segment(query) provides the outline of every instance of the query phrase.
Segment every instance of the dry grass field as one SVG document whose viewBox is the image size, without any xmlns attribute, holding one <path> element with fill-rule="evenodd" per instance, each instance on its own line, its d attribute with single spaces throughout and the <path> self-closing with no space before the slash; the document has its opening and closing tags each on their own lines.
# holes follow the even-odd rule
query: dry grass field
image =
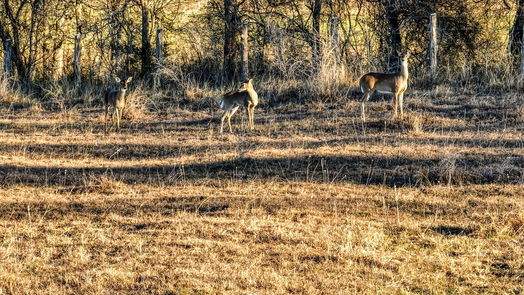
<svg viewBox="0 0 524 295">
<path fill-rule="evenodd" d="M 163 295 L 258 294 L 524 294 L 524 104 L 519 94 L 491 95 L 454 94 L 445 91 L 407 92 L 408 115 L 403 121 L 390 121 L 388 102 L 376 97 L 369 103 L 367 123 L 360 120 L 357 100 L 348 100 L 341 104 L 316 102 L 304 105 L 262 103 L 255 111 L 256 131 L 247 131 L 247 117 L 244 110 L 233 118 L 235 134 L 218 135 L 218 103 L 209 97 L 201 104 L 180 104 L 167 100 L 157 102 L 153 110 L 144 109 L 123 121 L 122 132 L 104 135 L 102 105 L 91 105 L 54 111 L 36 103 L 2 102 L 0 108 L 0 294 L 159 294 Z"/>
</svg>

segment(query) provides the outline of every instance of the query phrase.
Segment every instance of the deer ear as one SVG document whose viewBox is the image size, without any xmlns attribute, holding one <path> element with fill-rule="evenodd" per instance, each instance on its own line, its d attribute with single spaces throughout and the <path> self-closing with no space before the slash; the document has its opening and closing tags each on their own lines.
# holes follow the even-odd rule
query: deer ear
<svg viewBox="0 0 524 295">
<path fill-rule="evenodd" d="M 409 58 L 411 53 L 410 52 L 409 50 L 407 51 L 405 56 L 407 57 L 405 58 Z"/>
<path fill-rule="evenodd" d="M 249 79 L 248 82 L 248 84 L 252 84 L 253 79 Z"/>
<path fill-rule="evenodd" d="M 119 77 L 115 76 L 114 75 L 114 79 L 117 83 L 121 83 L 121 79 Z"/>
<path fill-rule="evenodd" d="M 127 83 L 131 82 L 133 78 L 131 75 L 127 80 Z"/>
<path fill-rule="evenodd" d="M 399 50 L 396 50 L 397 55 L 401 56 L 402 54 L 403 53 Z"/>
</svg>

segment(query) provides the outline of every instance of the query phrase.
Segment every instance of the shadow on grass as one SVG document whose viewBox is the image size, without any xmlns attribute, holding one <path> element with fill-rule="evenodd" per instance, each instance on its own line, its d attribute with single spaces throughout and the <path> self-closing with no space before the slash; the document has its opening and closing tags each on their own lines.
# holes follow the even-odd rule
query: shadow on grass
<svg viewBox="0 0 524 295">
<path fill-rule="evenodd" d="M 237 152 L 239 148 L 245 152 L 260 149 L 287 149 L 297 147 L 311 149 L 327 146 L 332 146 L 368 143 L 392 146 L 400 144 L 409 145 L 434 145 L 440 147 L 495 148 L 514 149 L 524 149 L 524 140 L 514 139 L 472 138 L 447 138 L 426 136 L 422 137 L 405 137 L 401 138 L 397 136 L 365 137 L 356 134 L 349 136 L 325 140 L 294 140 L 286 139 L 260 142 L 250 139 L 249 135 L 257 133 L 257 131 L 251 131 L 238 142 L 225 140 L 215 144 L 196 145 L 188 143 L 184 144 L 185 141 L 176 141 L 172 144 L 131 144 L 127 143 L 103 144 L 54 144 L 50 143 L 34 144 L 0 144 L 0 154 L 9 155 L 35 155 L 47 157 L 73 157 L 78 158 L 83 157 L 118 160 L 155 159 L 162 159 L 182 157 L 188 155 L 213 154 L 229 152 Z M 513 153 L 504 152 L 492 157 L 499 162 L 510 158 L 518 160 L 523 158 L 517 152 Z M 472 150 L 469 155 L 482 155 L 482 150 Z M 481 164 L 490 163 L 489 159 L 485 160 L 480 160 Z M 374 162 L 381 162 L 381 158 L 377 157 Z M 2 124 L 0 124 L 0 130 L 2 130 Z"/>
<path fill-rule="evenodd" d="M 0 213 L 1 219 L 11 220 L 15 220 L 37 216 L 44 219 L 59 219 L 69 215 L 83 216 L 92 219 L 99 219 L 107 215 L 115 214 L 121 216 L 131 217 L 143 214 L 151 214 L 165 216 L 171 216 L 179 212 L 186 212 L 210 216 L 219 214 L 228 209 L 230 205 L 227 200 L 216 198 L 210 199 L 200 196 L 193 197 L 173 198 L 169 197 L 163 198 L 157 198 L 149 200 L 139 199 L 122 199 L 106 201 L 78 202 L 74 201 L 56 202 L 28 202 L 4 203 L 0 205 Z M 144 224 L 133 227 L 138 230 L 145 229 L 149 226 Z"/>
<path fill-rule="evenodd" d="M 445 236 L 468 236 L 474 233 L 475 231 L 476 230 L 470 227 L 450 226 L 438 226 L 436 227 L 431 227 L 430 229 L 435 232 L 441 234 Z"/>
<path fill-rule="evenodd" d="M 475 156 L 470 157 L 464 156 L 452 162 L 448 162 L 433 158 L 421 159 L 403 157 L 341 156 L 307 156 L 276 158 L 243 158 L 205 163 L 197 163 L 185 165 L 133 166 L 112 168 L 100 167 L 28 167 L 12 165 L 0 166 L 0 182 L 3 186 L 18 184 L 57 186 L 83 185 L 104 176 L 129 184 L 143 183 L 148 184 L 173 184 L 190 179 L 218 179 L 296 181 L 335 183 L 346 182 L 350 183 L 395 186 L 415 186 L 427 184 L 474 183 L 518 183 L 523 180 L 524 156 L 515 156 L 510 165 L 505 163 L 507 155 L 481 157 Z"/>
<path fill-rule="evenodd" d="M 189 155 L 194 155 L 204 153 L 216 153 L 235 148 L 234 145 L 226 143 L 211 145 L 171 145 L 137 144 L 99 144 L 95 145 L 89 144 L 46 144 L 26 144 L 22 145 L 16 144 L 8 144 L 0 145 L 0 154 L 29 155 L 51 157 L 66 157 L 73 158 L 86 157 L 102 159 L 123 160 L 146 159 L 159 159 L 174 158 Z"/>
</svg>

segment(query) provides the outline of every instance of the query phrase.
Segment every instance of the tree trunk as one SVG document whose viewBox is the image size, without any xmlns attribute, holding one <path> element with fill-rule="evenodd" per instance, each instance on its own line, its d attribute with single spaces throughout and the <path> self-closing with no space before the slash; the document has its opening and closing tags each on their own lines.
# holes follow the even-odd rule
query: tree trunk
<svg viewBox="0 0 524 295">
<path fill-rule="evenodd" d="M 396 50 L 402 50 L 400 30 L 399 12 L 395 0 L 386 0 L 386 16 L 389 27 L 390 32 L 389 41 L 389 46 L 388 71 L 393 71 L 395 72 L 399 70 L 399 57 Z"/>
<path fill-rule="evenodd" d="M 322 4 L 322 0 L 314 0 L 312 8 L 312 55 L 313 65 L 316 67 L 319 63 L 321 56 L 321 47 L 320 28 L 321 16 Z"/>
<path fill-rule="evenodd" d="M 111 68 L 110 70 L 112 75 L 117 75 L 124 68 L 124 64 L 121 57 L 122 51 L 121 41 L 122 39 L 122 30 L 121 26 L 118 22 L 116 12 L 117 14 L 118 8 L 117 3 L 111 3 L 110 20 L 109 28 L 110 42 L 110 54 Z"/>
<path fill-rule="evenodd" d="M 20 44 L 18 25 L 13 25 L 13 41 L 12 45 L 13 59 L 12 59 L 17 71 L 18 77 L 22 79 L 23 81 L 27 76 L 27 69 L 21 53 Z"/>
<path fill-rule="evenodd" d="M 10 25 L 12 34 L 12 44 L 11 42 L 12 50 L 12 62 L 16 69 L 18 76 L 23 82 L 28 82 L 24 80 L 27 76 L 27 67 L 22 55 L 22 51 L 20 43 L 20 31 L 19 29 L 21 25 L 17 15 L 14 14 L 10 4 L 8 0 L 4 0 L 3 2 L 6 15 L 9 20 Z M 22 2 L 16 11 L 20 11 L 27 2 Z M 6 37 L 9 38 L 9 36 Z"/>
<path fill-rule="evenodd" d="M 63 27 L 65 22 L 65 18 L 61 17 L 58 21 L 54 30 L 53 45 L 52 62 L 53 60 L 52 73 L 53 71 L 52 77 L 54 81 L 56 81 L 62 78 L 64 71 L 64 51 L 63 46 L 64 38 L 59 31 Z"/>
<path fill-rule="evenodd" d="M 242 65 L 241 80 L 246 82 L 249 78 L 249 52 L 248 31 L 248 23 L 244 23 L 242 26 Z"/>
<path fill-rule="evenodd" d="M 142 26 L 141 30 L 142 36 L 141 43 L 141 67 L 142 65 L 141 72 L 142 76 L 146 76 L 151 73 L 152 65 L 152 49 L 150 41 L 149 28 L 149 16 L 150 12 L 146 4 L 143 0 L 141 4 L 142 20 Z"/>
<path fill-rule="evenodd" d="M 32 3 L 31 10 L 31 19 L 29 29 L 29 52 L 28 61 L 26 66 L 27 70 L 25 80 L 29 82 L 33 80 L 33 76 L 38 69 L 37 65 L 38 61 L 38 50 L 40 47 L 41 32 L 43 28 L 43 24 L 42 20 L 46 18 L 44 16 L 45 6 L 44 8 L 45 2 L 41 0 L 36 0 Z"/>
<path fill-rule="evenodd" d="M 3 66 L 4 74 L 7 79 L 10 79 L 12 76 L 12 63 L 11 58 L 12 54 L 11 39 L 7 38 L 4 41 L 4 53 Z"/>
<path fill-rule="evenodd" d="M 513 26 L 510 32 L 510 50 L 515 59 L 517 61 L 521 54 L 522 41 L 523 37 L 524 17 L 524 0 L 517 0 L 518 5 L 517 10 L 513 24 Z"/>
<path fill-rule="evenodd" d="M 238 6 L 234 1 L 236 0 L 224 0 L 224 19 L 225 23 L 224 34 L 223 73 L 223 78 L 225 82 L 230 83 L 236 80 L 238 76 L 237 61 L 239 44 L 238 39 L 239 32 L 238 30 L 240 22 L 238 12 Z"/>
</svg>

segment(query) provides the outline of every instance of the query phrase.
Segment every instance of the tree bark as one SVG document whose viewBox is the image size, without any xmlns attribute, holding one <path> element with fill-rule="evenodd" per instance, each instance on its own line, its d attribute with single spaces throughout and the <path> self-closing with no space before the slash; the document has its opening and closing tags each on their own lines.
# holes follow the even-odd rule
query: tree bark
<svg viewBox="0 0 524 295">
<path fill-rule="evenodd" d="M 249 78 L 249 52 L 248 31 L 248 23 L 244 23 L 242 26 L 242 65 L 241 80 L 246 82 Z"/>
<path fill-rule="evenodd" d="M 320 30 L 321 16 L 322 4 L 322 0 L 314 0 L 312 8 L 312 48 L 313 52 L 312 56 L 315 67 L 319 64 L 321 56 L 321 45 Z"/>
<path fill-rule="evenodd" d="M 142 21 L 141 34 L 142 34 L 141 43 L 141 66 L 142 64 L 141 72 L 142 76 L 146 76 L 151 73 L 152 67 L 152 47 L 150 42 L 149 25 L 149 16 L 150 12 L 145 1 L 141 2 Z"/>
<path fill-rule="evenodd" d="M 399 57 L 396 50 L 402 50 L 402 45 L 400 31 L 399 11 L 395 0 L 386 0 L 386 16 L 389 27 L 390 34 L 389 39 L 389 50 L 388 67 L 388 71 L 392 71 L 396 72 L 400 69 L 399 64 Z"/>
<path fill-rule="evenodd" d="M 524 0 L 517 0 L 517 10 L 511 31 L 510 32 L 510 50 L 516 61 L 520 57 L 521 53 L 523 34 L 524 20 Z"/>
<path fill-rule="evenodd" d="M 122 51 L 121 41 L 122 39 L 122 28 L 120 23 L 118 23 L 117 15 L 118 9 L 118 3 L 110 3 L 110 16 L 109 33 L 110 37 L 111 67 L 111 74 L 116 75 L 124 68 L 124 64 L 121 57 Z"/>
<path fill-rule="evenodd" d="M 5 77 L 8 79 L 12 78 L 12 63 L 11 58 L 12 54 L 11 39 L 7 38 L 4 41 L 4 51 L 3 68 Z"/>
<path fill-rule="evenodd" d="M 25 80 L 27 77 L 27 72 L 28 72 L 26 64 L 23 58 L 22 53 L 20 41 L 20 31 L 19 29 L 21 25 L 19 21 L 19 15 L 13 13 L 9 0 L 4 0 L 4 9 L 10 25 L 12 34 L 12 61 L 16 69 L 19 78 L 24 82 L 29 82 Z M 22 11 L 24 5 L 29 4 L 26 2 L 22 2 L 16 11 Z"/>
<path fill-rule="evenodd" d="M 239 46 L 238 41 L 240 18 L 238 14 L 238 6 L 235 2 L 235 0 L 224 0 L 224 21 L 225 19 L 224 36 L 223 61 L 223 77 L 226 83 L 230 83 L 236 80 L 238 76 L 237 61 Z"/>
</svg>

